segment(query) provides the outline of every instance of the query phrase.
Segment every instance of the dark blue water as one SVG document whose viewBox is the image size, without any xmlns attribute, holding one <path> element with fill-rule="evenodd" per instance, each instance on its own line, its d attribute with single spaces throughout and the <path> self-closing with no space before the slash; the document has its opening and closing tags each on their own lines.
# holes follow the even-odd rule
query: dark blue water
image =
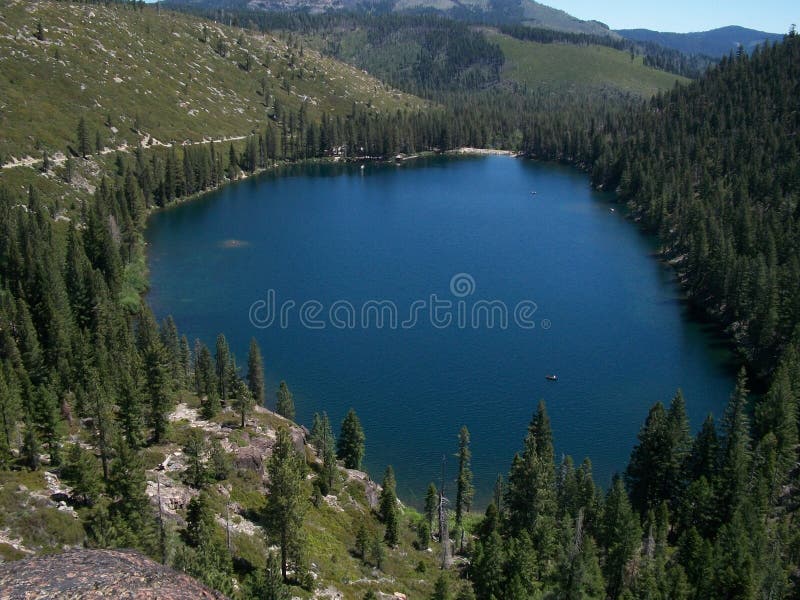
<svg viewBox="0 0 800 600">
<path fill-rule="evenodd" d="M 243 182 L 194 202 L 152 216 L 147 232 L 152 289 L 148 298 L 159 318 L 171 313 L 182 331 L 211 345 L 222 330 L 243 365 L 250 336 L 256 336 L 265 358 L 271 407 L 278 381 L 285 378 L 294 394 L 299 421 L 309 423 L 314 412 L 326 410 L 337 425 L 350 406 L 355 408 L 367 433 L 367 469 L 378 479 L 387 463 L 395 466 L 401 497 L 417 503 L 430 480 L 438 480 L 442 455 L 454 455 L 459 427 L 465 423 L 472 434 L 473 466 L 479 502 L 489 497 L 496 474 L 506 472 L 539 399 L 546 399 L 553 426 L 557 452 L 592 458 L 597 481 L 605 485 L 613 472 L 623 470 L 647 409 L 656 401 L 668 402 L 679 386 L 684 390 L 693 427 L 709 412 L 720 414 L 733 385 L 725 347 L 685 314 L 671 271 L 653 258 L 654 243 L 610 207 L 611 196 L 591 192 L 585 174 L 566 168 L 504 157 L 433 159 L 397 166 L 308 166 Z M 388 311 L 381 329 L 371 311 L 366 326 L 361 321 L 363 305 L 370 300 L 392 301 L 397 309 L 397 328 L 391 329 Z M 268 290 L 274 290 L 276 307 L 291 299 L 295 304 L 282 328 L 279 316 L 266 328 Z M 495 300 L 495 328 L 487 327 L 487 311 L 472 311 L 480 300 Z M 334 327 L 330 307 L 337 325 L 345 324 L 352 308 L 357 318 L 356 328 Z M 437 303 L 452 302 L 431 318 L 432 293 Z M 302 318 L 297 309 L 308 301 L 317 301 Z M 256 314 L 262 328 L 251 323 L 250 309 L 258 301 Z M 508 310 L 507 328 L 499 328 L 503 304 Z M 454 292 L 451 278 L 465 273 Z M 449 475 L 454 475 L 455 459 L 448 459 Z M 544 379 L 550 372 L 559 375 L 556 383 Z"/>
</svg>

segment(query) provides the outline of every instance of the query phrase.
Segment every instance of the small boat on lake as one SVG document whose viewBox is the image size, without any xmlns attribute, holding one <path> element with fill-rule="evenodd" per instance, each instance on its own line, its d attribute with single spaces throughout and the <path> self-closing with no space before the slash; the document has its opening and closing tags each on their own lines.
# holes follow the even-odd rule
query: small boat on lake
<svg viewBox="0 0 800 600">
<path fill-rule="evenodd" d="M 553 374 L 549 374 L 545 376 L 546 379 L 550 381 L 557 381 L 558 379 L 557 375 Z"/>
</svg>

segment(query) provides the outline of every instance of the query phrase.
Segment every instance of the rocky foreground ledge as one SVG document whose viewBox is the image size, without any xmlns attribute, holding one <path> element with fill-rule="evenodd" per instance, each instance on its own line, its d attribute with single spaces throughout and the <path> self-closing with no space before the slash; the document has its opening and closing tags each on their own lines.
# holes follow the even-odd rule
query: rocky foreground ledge
<svg viewBox="0 0 800 600">
<path fill-rule="evenodd" d="M 88 599 L 113 598 L 117 600 L 224 600 L 225 596 L 214 591 L 188 576 L 161 565 L 135 551 L 123 550 L 98 550 L 76 549 L 56 555 L 35 557 L 0 565 L 0 600 L 75 599 Z"/>
</svg>

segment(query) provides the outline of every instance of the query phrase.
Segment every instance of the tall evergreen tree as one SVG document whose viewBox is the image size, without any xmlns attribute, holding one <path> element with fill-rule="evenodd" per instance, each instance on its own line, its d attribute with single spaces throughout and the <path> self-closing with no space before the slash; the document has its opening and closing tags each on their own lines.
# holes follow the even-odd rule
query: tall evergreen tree
<svg viewBox="0 0 800 600">
<path fill-rule="evenodd" d="M 248 356 L 248 362 L 247 379 L 249 388 L 253 399 L 259 406 L 263 405 L 265 396 L 265 389 L 263 363 L 260 350 L 255 338 L 251 338 Z"/>
<path fill-rule="evenodd" d="M 91 150 L 89 139 L 89 134 L 85 118 L 82 116 L 78 122 L 76 134 L 76 145 L 78 154 L 85 158 L 87 157 Z"/>
<path fill-rule="evenodd" d="M 457 527 L 462 529 L 461 544 L 462 550 L 464 541 L 463 526 L 464 515 L 469 512 L 474 494 L 474 489 L 472 483 L 472 474 L 470 465 L 471 457 L 471 452 L 469 447 L 470 437 L 467 427 L 463 426 L 460 431 L 459 436 L 459 448 L 458 457 L 459 463 L 456 496 L 455 522 Z"/>
<path fill-rule="evenodd" d="M 437 516 L 438 502 L 439 502 L 438 498 L 439 494 L 435 484 L 431 482 L 428 487 L 426 493 L 424 507 L 424 516 L 427 521 L 429 526 L 429 530 L 433 531 L 434 525 L 434 520 Z"/>
<path fill-rule="evenodd" d="M 629 583 L 626 579 L 626 572 L 628 563 L 634 556 L 640 543 L 641 531 L 638 518 L 633 511 L 620 477 L 616 476 L 613 481 L 606 497 L 601 533 L 602 542 L 605 548 L 605 560 L 603 566 L 607 587 L 608 596 L 613 599 L 619 598 L 627 588 Z"/>
<path fill-rule="evenodd" d="M 365 435 L 359 419 L 352 407 L 343 420 L 337 444 L 337 457 L 344 462 L 345 468 L 352 469 L 361 469 L 361 464 L 364 458 L 365 446 Z"/>
<path fill-rule="evenodd" d="M 168 362 L 164 348 L 160 341 L 156 339 L 149 344 L 144 353 L 144 367 L 146 392 L 149 403 L 148 423 L 153 432 L 153 439 L 154 443 L 160 443 L 165 436 L 169 422 L 168 418 L 172 405 L 168 373 Z"/>
<path fill-rule="evenodd" d="M 231 593 L 230 579 L 232 572 L 232 561 L 223 537 L 217 526 L 211 503 L 211 499 L 207 491 L 203 491 L 190 500 L 187 512 L 187 520 L 186 535 L 188 543 L 195 550 L 188 566 L 189 573 L 212 587 Z"/>
<path fill-rule="evenodd" d="M 389 546 L 396 546 L 399 540 L 399 514 L 397 504 L 395 476 L 392 467 L 388 466 L 385 472 L 382 484 L 382 489 L 379 501 L 379 509 L 380 515 L 385 527 L 384 539 Z"/>
<path fill-rule="evenodd" d="M 579 511 L 573 526 L 569 517 L 562 528 L 563 536 L 557 571 L 557 592 L 556 597 L 560 600 L 601 600 L 605 598 L 605 585 L 599 563 L 596 546 L 592 537 L 585 533 L 583 511 Z"/>
<path fill-rule="evenodd" d="M 146 492 L 146 476 L 140 455 L 118 439 L 114 459 L 111 464 L 109 472 L 108 493 L 113 500 L 109 508 L 109 514 L 115 530 L 116 544 L 122 547 L 133 547 L 149 554 L 155 554 L 157 547 L 157 535 L 156 522 Z"/>
<path fill-rule="evenodd" d="M 500 517 L 495 506 L 492 502 L 487 509 L 478 530 L 471 562 L 469 568 L 469 574 L 474 586 L 476 597 L 480 600 L 490 600 L 504 597 L 505 573 L 504 575 L 505 554 L 503 541 L 500 530 Z"/>
<path fill-rule="evenodd" d="M 643 512 L 657 505 L 667 497 L 668 493 L 665 487 L 668 480 L 668 473 L 671 466 L 670 447 L 670 435 L 666 412 L 663 405 L 659 402 L 652 407 L 638 437 L 638 442 L 632 452 L 630 461 L 625 473 L 625 478 L 630 494 L 631 502 L 638 511 Z"/>
<path fill-rule="evenodd" d="M 66 460 L 60 476 L 72 487 L 72 497 L 83 505 L 92 506 L 99 498 L 103 490 L 101 475 L 99 471 L 96 458 L 92 452 L 85 450 L 78 444 L 73 444 L 67 452 Z"/>
<path fill-rule="evenodd" d="M 722 454 L 718 484 L 719 508 L 724 522 L 731 518 L 747 493 L 751 461 L 750 423 L 747 413 L 749 394 L 746 371 L 742 368 L 737 377 L 736 387 L 726 409 L 722 424 L 721 450 Z"/>
<path fill-rule="evenodd" d="M 247 415 L 251 412 L 255 403 L 250 388 L 242 381 L 237 379 L 234 388 L 234 398 L 233 403 L 235 410 L 240 414 L 240 424 L 242 429 L 244 429 Z"/>
<path fill-rule="evenodd" d="M 281 381 L 276 396 L 276 412 L 287 419 L 294 420 L 295 416 L 295 410 L 293 397 L 285 381 Z"/>
<path fill-rule="evenodd" d="M 216 381 L 218 386 L 217 391 L 220 397 L 223 402 L 228 399 L 230 390 L 229 385 L 228 371 L 231 358 L 229 348 L 224 334 L 220 333 L 216 339 L 215 366 Z"/>
<path fill-rule="evenodd" d="M 555 537 L 556 527 L 555 517 L 557 508 L 555 482 L 555 471 L 551 429 L 544 402 L 540 402 L 529 426 L 522 454 L 515 455 L 509 475 L 505 496 L 505 503 L 508 516 L 508 528 L 513 537 L 525 531 L 530 535 L 539 558 L 540 575 L 553 566 L 557 546 Z"/>
<path fill-rule="evenodd" d="M 276 440 L 268 464 L 269 488 L 265 513 L 268 532 L 277 542 L 281 550 L 281 571 L 284 581 L 287 581 L 287 575 L 290 559 L 297 560 L 300 549 L 302 523 L 308 504 L 308 492 L 305 480 L 305 463 L 295 449 L 288 429 L 281 425 L 276 434 Z"/>
</svg>

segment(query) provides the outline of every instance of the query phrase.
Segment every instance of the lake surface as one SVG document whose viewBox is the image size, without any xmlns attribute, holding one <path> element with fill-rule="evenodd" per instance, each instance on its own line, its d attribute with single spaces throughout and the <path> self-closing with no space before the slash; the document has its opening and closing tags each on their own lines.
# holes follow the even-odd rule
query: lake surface
<svg viewBox="0 0 800 600">
<path fill-rule="evenodd" d="M 671 270 L 653 258 L 654 242 L 612 208 L 613 195 L 592 192 L 585 174 L 562 166 L 495 156 L 455 159 L 437 158 L 392 165 L 301 166 L 238 183 L 201 199 L 154 215 L 147 229 L 151 290 L 148 299 L 159 319 L 172 313 L 181 331 L 212 346 L 217 333 L 224 331 L 241 365 L 245 365 L 248 342 L 255 335 L 264 353 L 269 407 L 273 407 L 278 382 L 284 378 L 293 392 L 299 421 L 309 425 L 314 412 L 327 411 L 336 429 L 350 406 L 356 409 L 367 435 L 366 467 L 378 481 L 387 463 L 395 466 L 401 498 L 419 504 L 429 481 L 439 480 L 443 453 L 447 458 L 447 478 L 455 477 L 457 436 L 462 424 L 471 430 L 477 506 L 485 504 L 498 473 L 506 473 L 540 398 L 548 402 L 558 457 L 570 453 L 577 462 L 590 455 L 597 482 L 605 486 L 614 472 L 623 470 L 649 407 L 658 400 L 666 403 L 682 387 L 695 431 L 708 411 L 720 416 L 734 384 L 727 349 L 706 328 L 688 318 Z M 558 382 L 546 381 L 547 374 L 558 374 Z M 504 308 L 509 321 L 501 328 Z"/>
</svg>

